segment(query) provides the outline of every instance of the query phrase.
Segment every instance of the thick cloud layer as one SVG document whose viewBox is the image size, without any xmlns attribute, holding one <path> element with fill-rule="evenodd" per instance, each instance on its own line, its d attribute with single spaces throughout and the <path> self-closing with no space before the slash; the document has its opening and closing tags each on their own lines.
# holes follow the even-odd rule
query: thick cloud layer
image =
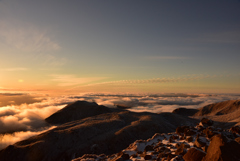
<svg viewBox="0 0 240 161">
<path fill-rule="evenodd" d="M 213 103 L 234 99 L 240 99 L 240 95 L 218 95 L 196 94 L 150 94 L 152 95 L 144 94 L 93 94 L 88 94 L 65 96 L 54 97 L 42 96 L 38 96 L 19 94 L 4 94 L 5 97 L 10 97 L 1 103 L 6 105 L 1 107 L 0 108 L 0 148 L 3 148 L 8 145 L 26 138 L 40 133 L 44 129 L 50 128 L 44 120 L 44 119 L 65 106 L 70 103 L 78 100 L 93 101 L 101 105 L 113 108 L 117 108 L 117 105 L 127 107 L 129 111 L 142 112 L 144 111 L 156 113 L 165 112 L 171 112 L 175 109 L 180 107 L 191 108 L 197 108 Z M 12 102 L 17 100 L 21 100 L 24 104 L 12 104 Z M 34 101 L 28 102 L 29 98 Z M 22 99 L 26 97 L 26 100 Z"/>
<path fill-rule="evenodd" d="M 171 112 L 175 109 L 180 107 L 191 108 L 199 108 L 209 104 L 228 100 L 234 99 L 240 99 L 240 95 L 235 95 L 217 94 L 219 95 L 213 94 L 212 95 L 206 94 L 185 94 L 172 93 L 168 94 L 158 94 L 144 95 L 140 94 L 136 95 L 128 94 L 130 95 L 126 95 L 120 94 L 122 95 L 102 94 L 93 94 L 88 96 L 99 104 L 101 104 L 110 107 L 116 107 L 116 105 L 128 106 L 130 111 L 140 112 L 144 112 L 144 111 L 156 113 L 163 112 Z"/>
<path fill-rule="evenodd" d="M 41 98 L 38 98 L 33 95 L 31 95 L 23 93 L 0 93 L 0 108 L 1 106 L 14 105 L 20 105 L 24 103 L 30 104 L 31 103 L 40 102 L 41 100 Z"/>
<path fill-rule="evenodd" d="M 14 143 L 28 138 L 32 136 L 37 135 L 51 129 L 55 127 L 56 126 L 54 126 L 47 128 L 43 128 L 42 130 L 34 131 L 25 131 L 25 132 L 23 131 L 17 132 L 10 134 L 0 135 L 0 149 L 2 149 L 9 145 L 14 144 Z"/>
<path fill-rule="evenodd" d="M 44 119 L 52 114 L 65 106 L 69 103 L 68 101 L 74 102 L 73 101 L 75 100 L 67 97 L 60 97 L 54 98 L 48 97 L 50 98 L 42 98 L 42 101 L 28 104 L 25 103 L 20 105 L 12 105 L 4 106 L 0 107 L 0 134 L 17 132 L 20 131 L 32 131 L 47 126 L 47 124 L 44 120 Z"/>
</svg>

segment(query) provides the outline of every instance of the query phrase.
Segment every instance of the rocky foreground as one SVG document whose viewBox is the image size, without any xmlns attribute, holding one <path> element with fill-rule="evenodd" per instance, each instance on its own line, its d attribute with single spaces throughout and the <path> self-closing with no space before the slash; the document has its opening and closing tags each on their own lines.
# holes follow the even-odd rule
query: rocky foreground
<svg viewBox="0 0 240 161">
<path fill-rule="evenodd" d="M 171 133 L 163 133 L 161 134 L 157 133 L 151 138 L 147 140 L 138 140 L 131 144 L 127 148 L 116 154 L 112 155 L 107 155 L 103 154 L 99 155 L 91 154 L 86 154 L 79 158 L 72 160 L 73 161 L 89 161 L 93 160 L 104 161 L 119 161 L 123 160 L 134 161 L 146 160 L 169 161 L 234 161 L 240 161 L 240 127 L 238 126 L 233 127 L 229 130 L 224 130 L 220 128 L 216 128 L 213 126 L 213 121 L 203 118 L 199 124 L 195 127 L 191 126 L 181 126 L 177 128 L 175 132 Z M 92 148 L 97 148 L 97 144 L 96 146 Z"/>
</svg>

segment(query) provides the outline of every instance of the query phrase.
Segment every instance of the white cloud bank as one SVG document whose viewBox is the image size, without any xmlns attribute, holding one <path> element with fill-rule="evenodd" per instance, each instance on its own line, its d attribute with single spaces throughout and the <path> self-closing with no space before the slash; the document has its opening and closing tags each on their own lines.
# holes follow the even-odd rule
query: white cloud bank
<svg viewBox="0 0 240 161">
<path fill-rule="evenodd" d="M 199 108 L 209 104 L 229 100 L 233 100 L 240 99 L 240 95 L 217 94 L 191 94 L 171 93 L 169 94 L 159 94 L 141 95 L 143 94 L 136 95 L 128 94 L 130 95 L 125 95 L 119 94 L 121 95 L 103 94 L 92 94 L 89 100 L 93 100 L 97 102 L 99 104 L 104 105 L 110 107 L 114 107 L 114 105 L 124 105 L 130 107 L 129 111 L 142 112 L 151 112 L 155 113 L 164 112 L 172 112 L 174 109 L 182 107 L 187 108 Z"/>
<path fill-rule="evenodd" d="M 57 126 L 52 126 L 52 127 L 41 129 L 43 130 L 35 131 L 29 131 L 23 132 L 25 131 L 16 132 L 12 134 L 10 134 L 0 135 L 0 149 L 2 149 L 9 145 L 13 144 L 19 141 L 26 139 L 35 135 L 41 134 L 42 133 L 55 127 Z"/>
</svg>

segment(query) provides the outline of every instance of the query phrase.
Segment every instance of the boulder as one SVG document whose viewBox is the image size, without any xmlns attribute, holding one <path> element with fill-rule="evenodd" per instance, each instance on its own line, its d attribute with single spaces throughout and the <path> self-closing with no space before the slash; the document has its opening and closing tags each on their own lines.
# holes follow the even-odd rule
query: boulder
<svg viewBox="0 0 240 161">
<path fill-rule="evenodd" d="M 145 151 L 154 151 L 154 146 L 152 145 L 147 145 L 144 150 Z"/>
<path fill-rule="evenodd" d="M 120 156 L 124 159 L 122 160 L 128 160 L 130 158 L 129 155 L 129 154 L 124 153 Z"/>
<path fill-rule="evenodd" d="M 170 153 L 169 153 L 167 157 L 167 161 L 169 161 L 176 156 L 174 155 Z"/>
<path fill-rule="evenodd" d="M 181 136 L 182 135 L 183 135 L 185 131 L 189 129 L 189 126 L 179 126 L 178 128 L 177 126 L 176 133 Z"/>
<path fill-rule="evenodd" d="M 240 137 L 238 137 L 234 140 L 240 144 Z"/>
<path fill-rule="evenodd" d="M 200 122 L 202 125 L 207 126 L 212 126 L 213 125 L 213 121 L 207 118 L 202 118 Z"/>
<path fill-rule="evenodd" d="M 231 127 L 230 130 L 232 133 L 235 133 L 240 135 L 240 126 L 233 126 L 235 127 Z"/>
<path fill-rule="evenodd" d="M 165 153 L 167 152 L 163 152 L 159 153 L 157 158 L 163 158 L 168 156 L 168 154 L 171 154 L 169 152 Z"/>
<path fill-rule="evenodd" d="M 173 143 L 175 141 L 170 137 L 168 141 L 170 142 L 168 143 Z"/>
<path fill-rule="evenodd" d="M 204 137 L 203 137 L 199 136 L 201 137 L 197 136 L 194 143 L 195 146 L 200 148 L 201 147 L 205 146 L 207 142 L 206 138 Z"/>
<path fill-rule="evenodd" d="M 187 129 L 184 131 L 184 135 L 187 136 L 191 136 L 196 134 L 196 132 L 192 129 Z"/>
<path fill-rule="evenodd" d="M 128 154 L 121 152 L 120 152 L 117 157 L 113 158 L 112 161 L 121 161 L 128 160 L 130 158 L 129 154 Z"/>
<path fill-rule="evenodd" d="M 212 137 L 209 147 L 208 147 L 206 156 L 203 159 L 203 161 L 220 161 L 218 160 L 225 161 L 239 161 L 240 159 L 240 144 L 233 140 L 229 140 L 228 138 L 221 134 L 219 134 Z"/>
<path fill-rule="evenodd" d="M 207 154 L 202 151 L 196 148 L 192 148 L 190 149 L 189 149 L 187 153 L 183 156 L 183 159 L 186 161 L 201 161 L 202 159 L 202 158 Z"/>
<path fill-rule="evenodd" d="M 169 152 L 171 151 L 167 148 L 163 146 L 164 147 L 159 147 L 156 149 L 154 150 L 160 153 L 162 152 L 167 153 L 165 152 Z"/>
<path fill-rule="evenodd" d="M 174 140 L 179 139 L 179 136 L 177 135 L 173 135 L 170 137 Z"/>
<path fill-rule="evenodd" d="M 192 142 L 193 141 L 193 137 L 192 136 L 188 136 L 187 138 L 186 136 L 186 141 L 188 142 Z"/>
<path fill-rule="evenodd" d="M 145 155 L 144 158 L 145 160 L 149 160 L 153 158 L 152 157 L 151 155 Z"/>
<path fill-rule="evenodd" d="M 203 147 L 202 146 L 202 150 L 205 152 L 207 152 L 208 146 L 207 145 Z"/>
<path fill-rule="evenodd" d="M 98 156 L 95 154 L 85 154 L 81 157 L 76 159 L 71 160 L 74 161 L 88 160 L 95 160 Z"/>
<path fill-rule="evenodd" d="M 203 132 L 206 136 L 207 137 L 210 139 L 211 138 L 218 133 L 216 132 L 215 132 L 208 128 L 207 127 L 204 131 L 203 129 Z"/>
<path fill-rule="evenodd" d="M 175 152 L 176 155 L 182 155 L 186 154 L 187 150 L 186 149 L 190 146 L 185 145 L 187 144 L 182 143 L 180 146 L 178 146 L 177 150 Z"/>
</svg>

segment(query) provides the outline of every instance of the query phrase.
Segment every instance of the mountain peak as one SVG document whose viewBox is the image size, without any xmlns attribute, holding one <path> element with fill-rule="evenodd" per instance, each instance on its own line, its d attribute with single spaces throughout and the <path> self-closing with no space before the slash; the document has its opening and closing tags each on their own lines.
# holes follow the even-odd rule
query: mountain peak
<svg viewBox="0 0 240 161">
<path fill-rule="evenodd" d="M 101 114 L 106 113 L 112 112 L 109 108 L 102 105 L 98 105 L 98 104 L 94 102 L 80 101 L 76 101 L 76 102 L 69 104 L 60 110 L 45 119 L 45 121 L 51 124 L 60 124 L 67 123 L 67 122 L 79 120 L 84 118 Z"/>
</svg>

